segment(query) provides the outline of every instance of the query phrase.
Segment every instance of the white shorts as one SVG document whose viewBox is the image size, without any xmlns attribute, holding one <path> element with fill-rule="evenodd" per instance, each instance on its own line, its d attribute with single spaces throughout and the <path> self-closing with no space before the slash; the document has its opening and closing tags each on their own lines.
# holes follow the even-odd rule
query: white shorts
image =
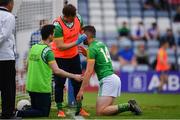
<svg viewBox="0 0 180 120">
<path fill-rule="evenodd" d="M 121 92 L 121 81 L 119 77 L 117 75 L 113 74 L 111 75 L 106 77 L 100 80 L 99 85 L 98 97 L 99 96 L 108 96 L 115 97 L 120 96 Z"/>
</svg>

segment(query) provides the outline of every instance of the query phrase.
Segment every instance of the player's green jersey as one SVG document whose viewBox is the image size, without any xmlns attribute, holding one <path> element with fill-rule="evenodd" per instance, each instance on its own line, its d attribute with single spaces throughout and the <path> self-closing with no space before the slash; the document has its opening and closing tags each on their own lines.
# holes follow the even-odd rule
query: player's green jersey
<svg viewBox="0 0 180 120">
<path fill-rule="evenodd" d="M 58 22 L 56 22 L 54 23 L 55 29 L 54 37 L 56 38 L 63 37 L 63 30 L 61 26 L 60 26 Z M 79 19 L 81 26 L 82 27 L 83 26 L 83 22 L 82 18 L 78 13 L 77 16 L 78 20 Z M 70 29 L 72 27 L 74 23 L 68 23 L 64 21 L 64 22 Z"/>
<path fill-rule="evenodd" d="M 36 44 L 35 46 L 34 44 L 30 50 L 28 57 L 28 70 L 26 84 L 26 90 L 32 92 L 46 93 L 50 93 L 52 89 L 51 88 L 52 75 L 52 71 L 48 64 L 50 62 L 55 60 L 53 53 L 49 47 L 47 45 L 43 44 Z"/>
<path fill-rule="evenodd" d="M 88 54 L 88 59 L 93 59 L 95 60 L 95 64 L 94 68 L 99 80 L 100 80 L 105 77 L 113 74 L 114 73 L 113 70 L 112 63 L 108 49 L 105 44 L 99 41 L 96 40 L 94 41 L 89 45 Z"/>
</svg>

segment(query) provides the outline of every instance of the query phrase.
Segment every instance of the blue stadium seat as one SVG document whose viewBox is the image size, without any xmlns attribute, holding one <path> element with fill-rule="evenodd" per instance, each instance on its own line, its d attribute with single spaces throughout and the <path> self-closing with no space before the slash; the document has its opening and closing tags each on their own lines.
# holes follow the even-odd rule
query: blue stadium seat
<svg viewBox="0 0 180 120">
<path fill-rule="evenodd" d="M 121 71 L 124 72 L 131 72 L 135 71 L 135 67 L 131 65 L 125 65 L 121 66 Z"/>
<path fill-rule="evenodd" d="M 139 0 L 129 0 L 129 2 L 139 3 L 141 1 Z"/>
<path fill-rule="evenodd" d="M 118 35 L 118 33 L 113 31 L 111 32 L 105 33 L 105 36 L 106 40 L 109 39 L 117 39 Z"/>
<path fill-rule="evenodd" d="M 180 55 L 178 58 L 178 64 L 180 67 Z"/>
<path fill-rule="evenodd" d="M 88 16 L 84 15 L 81 14 L 81 15 L 83 19 L 83 22 L 86 26 L 89 22 L 89 20 Z"/>
<path fill-rule="evenodd" d="M 136 71 L 148 72 L 147 71 L 149 70 L 149 66 L 144 64 L 139 64 L 141 65 L 136 66 Z"/>
<path fill-rule="evenodd" d="M 117 3 L 116 5 L 117 9 L 127 9 L 128 7 L 127 8 L 127 3 L 123 2 L 121 3 Z"/>
<path fill-rule="evenodd" d="M 138 9 L 141 9 L 141 7 L 139 3 L 131 2 L 129 4 L 130 9 L 136 9 L 134 10 Z"/>
<path fill-rule="evenodd" d="M 128 46 L 132 46 L 133 44 L 133 42 L 127 38 L 123 38 L 123 39 L 119 41 L 118 45 L 121 49 L 122 48 L 128 45 Z"/>
<path fill-rule="evenodd" d="M 160 17 L 168 17 L 168 12 L 166 11 L 157 11 L 157 16 Z"/>
<path fill-rule="evenodd" d="M 79 7 L 78 11 L 80 15 L 86 15 L 84 16 L 88 15 L 89 12 L 88 11 L 86 8 L 81 8 Z"/>
<path fill-rule="evenodd" d="M 78 4 L 82 2 L 89 2 L 86 0 L 78 0 Z"/>
<path fill-rule="evenodd" d="M 128 1 L 126 0 L 115 0 L 115 2 L 119 3 L 126 2 Z"/>
<path fill-rule="evenodd" d="M 144 15 L 143 13 L 144 17 L 155 17 L 156 15 L 155 16 L 155 11 L 153 10 L 148 10 L 144 11 Z"/>
<path fill-rule="evenodd" d="M 139 45 L 145 45 L 145 42 L 143 41 L 134 41 L 133 44 L 133 45 L 136 49 Z"/>
<path fill-rule="evenodd" d="M 107 39 L 105 42 L 108 47 L 109 47 L 115 44 L 116 45 L 118 45 L 118 41 L 115 39 Z"/>
<path fill-rule="evenodd" d="M 158 42 L 160 41 L 154 40 L 148 40 L 147 45 L 148 48 L 158 48 L 160 43 Z"/>
<path fill-rule="evenodd" d="M 176 63 L 176 59 L 174 55 L 168 55 L 168 62 L 171 64 L 175 64 Z"/>
<path fill-rule="evenodd" d="M 85 2 L 79 2 L 78 5 L 78 7 L 87 7 L 87 3 Z"/>
<path fill-rule="evenodd" d="M 177 55 L 180 56 L 180 47 L 178 48 L 177 49 Z"/>
<path fill-rule="evenodd" d="M 167 54 L 170 56 L 174 56 L 175 54 L 175 53 L 174 49 L 167 49 Z"/>
<path fill-rule="evenodd" d="M 126 17 L 130 16 L 128 15 L 128 11 L 124 10 L 118 10 L 117 12 L 117 16 Z"/>
<path fill-rule="evenodd" d="M 131 17 L 142 17 L 141 11 L 139 10 L 130 10 L 130 14 L 129 12 L 130 16 Z"/>
<path fill-rule="evenodd" d="M 98 32 L 97 30 L 96 34 L 96 38 L 102 40 L 103 38 L 103 33 L 102 32 Z"/>
<path fill-rule="evenodd" d="M 176 13 L 176 11 L 174 10 L 172 10 L 170 11 L 171 17 L 174 17 Z"/>
<path fill-rule="evenodd" d="M 159 49 L 157 48 L 152 48 L 154 49 L 150 48 L 149 48 L 147 52 L 149 56 L 156 56 Z"/>
</svg>

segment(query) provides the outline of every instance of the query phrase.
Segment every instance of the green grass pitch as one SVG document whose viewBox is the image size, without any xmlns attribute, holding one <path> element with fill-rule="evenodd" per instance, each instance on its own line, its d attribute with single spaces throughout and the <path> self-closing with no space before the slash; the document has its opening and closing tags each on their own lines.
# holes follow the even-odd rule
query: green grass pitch
<svg viewBox="0 0 180 120">
<path fill-rule="evenodd" d="M 87 117 L 87 119 L 180 119 L 180 94 L 138 94 L 122 93 L 121 97 L 118 97 L 115 103 L 122 103 L 126 102 L 130 99 L 133 98 L 137 100 L 143 111 L 143 114 L 139 116 L 136 116 L 134 115 L 130 112 L 126 112 L 112 116 L 96 116 L 95 113 L 95 106 L 97 94 L 95 93 L 85 93 L 84 98 L 83 105 L 86 110 L 90 113 L 90 117 Z M 57 112 L 53 104 L 52 106 L 53 108 L 52 109 L 49 118 L 54 119 L 58 119 L 56 112 Z M 69 119 L 73 118 L 70 116 L 68 116 L 64 119 Z"/>
</svg>

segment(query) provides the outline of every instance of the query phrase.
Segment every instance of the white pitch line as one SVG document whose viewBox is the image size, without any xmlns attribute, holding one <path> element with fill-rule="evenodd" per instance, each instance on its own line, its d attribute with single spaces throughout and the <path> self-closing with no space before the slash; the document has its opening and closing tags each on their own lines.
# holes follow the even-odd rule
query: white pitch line
<svg viewBox="0 0 180 120">
<path fill-rule="evenodd" d="M 84 117 L 80 116 L 74 116 L 74 119 L 77 120 L 85 120 Z"/>
</svg>

